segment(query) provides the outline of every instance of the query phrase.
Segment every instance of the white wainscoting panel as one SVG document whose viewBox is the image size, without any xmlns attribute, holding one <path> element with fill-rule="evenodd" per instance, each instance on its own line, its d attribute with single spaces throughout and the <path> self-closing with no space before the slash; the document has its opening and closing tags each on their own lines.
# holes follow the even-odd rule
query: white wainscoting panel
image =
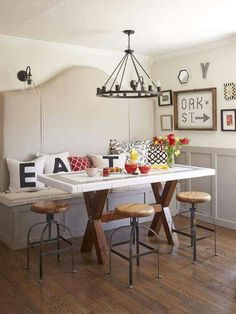
<svg viewBox="0 0 236 314">
<path fill-rule="evenodd" d="M 236 230 L 236 207 L 235 203 L 236 199 L 236 149 L 213 148 L 199 147 L 193 147 L 189 146 L 182 149 L 182 153 L 177 160 L 178 163 L 194 165 L 195 166 L 208 167 L 216 169 L 216 175 L 212 177 L 208 177 L 192 179 L 187 182 L 181 181 L 180 190 L 194 190 L 207 192 L 211 194 L 212 198 L 211 202 L 199 205 L 199 209 L 212 215 L 215 219 L 217 224 Z M 177 202 L 177 208 L 186 209 L 187 207 Z"/>
</svg>

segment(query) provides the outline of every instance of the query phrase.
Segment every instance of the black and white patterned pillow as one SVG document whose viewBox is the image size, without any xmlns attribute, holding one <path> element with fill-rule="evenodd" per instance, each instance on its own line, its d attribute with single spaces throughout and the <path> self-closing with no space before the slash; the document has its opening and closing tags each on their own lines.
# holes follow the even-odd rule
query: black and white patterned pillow
<svg viewBox="0 0 236 314">
<path fill-rule="evenodd" d="M 165 151 L 160 149 L 160 147 L 156 145 L 150 145 L 148 151 L 148 163 L 151 164 L 166 164 L 167 159 L 167 155 Z"/>
<path fill-rule="evenodd" d="M 151 141 L 150 140 L 146 141 L 139 141 L 128 143 L 130 142 L 121 141 L 113 139 L 111 139 L 110 142 L 110 153 L 112 154 L 129 153 L 134 149 L 138 152 L 139 156 L 138 163 L 147 164 L 148 162 L 148 149 L 151 143 Z"/>
</svg>

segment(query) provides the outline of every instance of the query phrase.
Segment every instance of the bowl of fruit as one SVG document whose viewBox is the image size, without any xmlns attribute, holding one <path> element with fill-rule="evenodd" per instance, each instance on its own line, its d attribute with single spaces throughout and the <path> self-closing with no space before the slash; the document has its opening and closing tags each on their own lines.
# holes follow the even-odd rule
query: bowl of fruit
<svg viewBox="0 0 236 314">
<path fill-rule="evenodd" d="M 111 174 L 119 174 L 123 173 L 123 169 L 118 167 L 112 167 L 110 168 L 111 170 Z"/>
<path fill-rule="evenodd" d="M 139 167 L 138 167 L 141 174 L 148 174 L 150 172 L 151 168 L 149 165 L 139 165 Z"/>
</svg>

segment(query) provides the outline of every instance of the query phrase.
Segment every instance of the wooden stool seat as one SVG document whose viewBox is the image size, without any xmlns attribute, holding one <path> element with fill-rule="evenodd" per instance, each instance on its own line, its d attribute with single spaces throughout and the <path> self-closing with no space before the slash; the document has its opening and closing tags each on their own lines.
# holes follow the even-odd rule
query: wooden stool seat
<svg viewBox="0 0 236 314">
<path fill-rule="evenodd" d="M 192 204 L 203 203 L 207 202 L 211 200 L 211 195 L 207 193 L 203 192 L 193 191 L 184 191 L 186 192 L 181 192 L 176 195 L 176 199 L 179 201 Z"/>
<path fill-rule="evenodd" d="M 155 211 L 153 207 L 147 204 L 132 203 L 128 203 L 116 207 L 115 209 L 115 213 L 124 218 L 130 218 L 135 217 L 137 218 L 150 216 L 155 213 Z"/>
<path fill-rule="evenodd" d="M 66 212 L 69 208 L 69 204 L 65 202 L 53 201 L 40 201 L 33 203 L 31 207 L 31 210 L 36 213 L 53 215 L 54 214 Z"/>
</svg>

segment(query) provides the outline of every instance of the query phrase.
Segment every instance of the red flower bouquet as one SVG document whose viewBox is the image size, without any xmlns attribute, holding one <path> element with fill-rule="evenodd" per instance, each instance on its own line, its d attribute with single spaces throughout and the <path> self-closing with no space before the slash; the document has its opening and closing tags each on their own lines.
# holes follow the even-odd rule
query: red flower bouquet
<svg viewBox="0 0 236 314">
<path fill-rule="evenodd" d="M 153 144 L 155 145 L 159 145 L 161 149 L 165 150 L 167 154 L 167 164 L 169 167 L 173 167 L 174 161 L 174 156 L 178 156 L 180 153 L 180 148 L 184 145 L 190 144 L 189 143 L 190 141 L 187 137 L 180 139 L 173 134 L 170 134 L 164 137 L 160 136 L 161 137 L 154 137 L 153 140 Z"/>
</svg>

